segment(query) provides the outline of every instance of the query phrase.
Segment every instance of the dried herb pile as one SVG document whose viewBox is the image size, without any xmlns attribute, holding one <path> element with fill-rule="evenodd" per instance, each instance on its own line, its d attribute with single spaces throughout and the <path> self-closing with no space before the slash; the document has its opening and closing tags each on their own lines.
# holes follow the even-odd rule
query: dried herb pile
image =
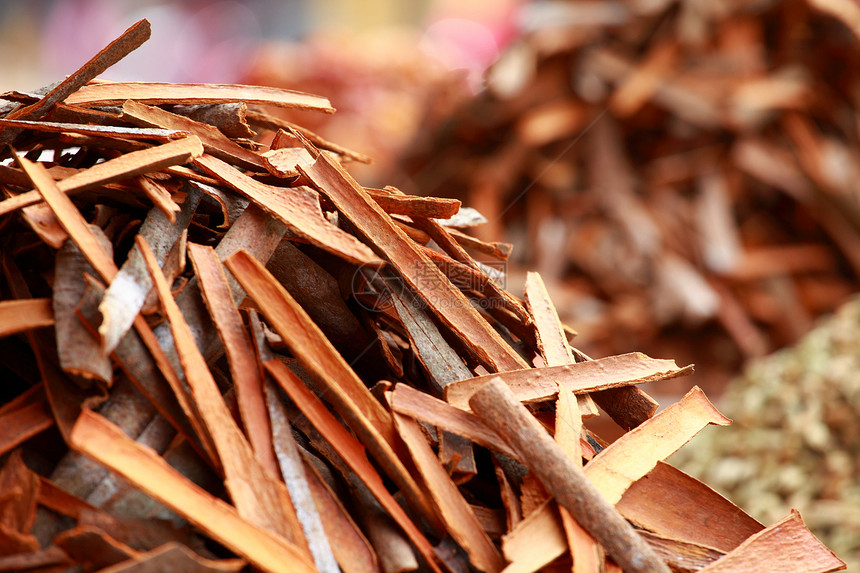
<svg viewBox="0 0 860 573">
<path fill-rule="evenodd" d="M 5 93 L 0 135 L 7 156 L 0 168 L 0 252 L 2 256 L 0 366 L 3 385 L 0 413 L 0 571 L 237 571 L 247 566 L 264 571 L 526 571 L 559 568 L 580 571 L 686 571 L 837 570 L 843 563 L 811 535 L 796 511 L 765 528 L 711 488 L 662 462 L 707 424 L 728 424 L 697 387 L 663 410 L 635 385 L 692 374 L 692 367 L 635 353 L 592 359 L 572 346 L 538 273 L 528 274 L 523 301 L 504 290 L 474 257 L 507 258 L 510 246 L 482 242 L 457 229 L 474 221 L 455 199 L 407 196 L 394 188 L 364 189 L 343 168 L 362 156 L 266 112 L 272 106 L 331 113 L 328 99 L 299 92 L 246 86 L 115 83 L 96 78 L 150 35 L 144 19 L 59 84 L 38 93 Z M 581 422 L 598 414 L 598 407 L 627 432 L 609 446 Z M 270 145 L 255 139 L 273 131 Z"/>
<path fill-rule="evenodd" d="M 420 133 L 405 165 L 409 176 L 388 180 L 407 191 L 458 197 L 484 214 L 490 222 L 475 232 L 485 240 L 508 240 L 520 246 L 512 260 L 540 272 L 551 289 L 563 317 L 576 323 L 583 348 L 598 355 L 636 348 L 686 358 L 687 351 L 706 372 L 722 372 L 724 381 L 739 371 L 742 362 L 798 341 L 818 316 L 832 311 L 858 289 L 860 269 L 860 207 L 856 186 L 860 157 L 858 130 L 858 14 L 854 4 L 827 0 L 795 0 L 752 2 L 536 2 L 523 6 L 520 37 L 488 74 L 486 91 L 463 107 L 442 127 Z"/>
<path fill-rule="evenodd" d="M 822 321 L 796 345 L 750 364 L 739 378 L 733 381 L 720 401 L 721 408 L 735 423 L 724 432 L 704 432 L 688 447 L 679 452 L 671 461 L 718 489 L 759 519 L 770 521 L 790 507 L 800 510 L 810 528 L 847 562 L 850 570 L 860 566 L 860 485 L 856 478 L 860 469 L 860 387 L 856 380 L 860 359 L 860 302 L 856 298 L 841 307 L 835 315 Z"/>
</svg>

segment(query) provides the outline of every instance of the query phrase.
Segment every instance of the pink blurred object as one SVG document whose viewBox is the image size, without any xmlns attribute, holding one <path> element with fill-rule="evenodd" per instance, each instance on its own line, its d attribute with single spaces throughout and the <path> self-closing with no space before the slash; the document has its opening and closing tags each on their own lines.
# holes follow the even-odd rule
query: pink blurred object
<svg viewBox="0 0 860 573">
<path fill-rule="evenodd" d="M 234 1 L 215 2 L 191 1 L 175 3 L 115 2 L 111 0 L 81 0 L 74 2 L 56 2 L 47 14 L 42 48 L 44 65 L 54 74 L 71 72 L 91 57 L 133 22 L 146 16 L 152 23 L 152 38 L 137 51 L 111 69 L 108 77 L 115 80 L 229 83 L 238 81 L 244 74 L 244 70 L 252 61 L 261 37 L 261 28 L 257 14 L 242 2 Z"/>
<path fill-rule="evenodd" d="M 420 44 L 422 49 L 452 70 L 461 69 L 466 70 L 469 83 L 474 92 L 480 88 L 484 72 L 494 62 L 516 34 L 516 13 L 523 2 L 519 0 L 504 0 L 500 1 L 478 0 L 459 1 L 447 0 L 440 0 L 435 3 L 428 19 L 428 23 Z"/>
</svg>

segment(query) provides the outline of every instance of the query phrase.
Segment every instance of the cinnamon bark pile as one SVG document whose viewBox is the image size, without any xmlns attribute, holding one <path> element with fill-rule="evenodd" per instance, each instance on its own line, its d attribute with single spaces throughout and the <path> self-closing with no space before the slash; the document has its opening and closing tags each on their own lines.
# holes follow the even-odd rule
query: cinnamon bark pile
<svg viewBox="0 0 860 573">
<path fill-rule="evenodd" d="M 264 571 L 528 571 L 559 568 L 578 571 L 757 571 L 791 566 L 807 571 L 835 571 L 843 564 L 811 535 L 796 512 L 765 528 L 711 489 L 663 461 L 707 424 L 729 424 L 697 387 L 656 414 L 657 403 L 635 385 L 689 375 L 693 367 L 636 353 L 592 359 L 569 344 L 572 330 L 563 326 L 537 272 L 529 275 L 522 300 L 500 287 L 500 272 L 475 259 L 505 261 L 511 246 L 483 242 L 457 229 L 473 221 L 454 199 L 408 196 L 393 188 L 367 189 L 352 179 L 345 167 L 365 157 L 267 113 L 273 106 L 329 113 L 333 107 L 325 97 L 270 88 L 109 82 L 96 77 L 149 37 L 149 23 L 142 20 L 61 83 L 40 93 L 4 93 L 0 213 L 0 366 L 4 383 L 0 419 L 0 571 L 237 571 L 247 566 Z M 610 446 L 583 425 L 583 418 L 608 416 L 626 431 Z"/>
</svg>

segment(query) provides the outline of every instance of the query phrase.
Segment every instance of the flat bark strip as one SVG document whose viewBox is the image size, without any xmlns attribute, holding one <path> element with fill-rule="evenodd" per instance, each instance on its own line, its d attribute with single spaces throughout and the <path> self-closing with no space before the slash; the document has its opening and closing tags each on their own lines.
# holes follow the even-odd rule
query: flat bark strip
<svg viewBox="0 0 860 573">
<path fill-rule="evenodd" d="M 48 204 L 62 226 L 78 246 L 95 271 L 109 284 L 118 271 L 112 258 L 106 253 L 89 227 L 87 222 L 72 202 L 57 186 L 45 168 L 39 163 L 34 163 L 22 157 L 18 157 L 18 162 L 31 180 L 38 191 Z"/>
<path fill-rule="evenodd" d="M 582 461 L 581 435 L 583 430 L 579 404 L 575 402 L 574 395 L 559 385 L 559 391 L 556 406 L 556 414 L 554 439 L 564 453 L 577 465 L 581 465 Z M 570 514 L 564 507 L 560 507 L 559 511 L 568 546 L 573 560 L 573 573 L 600 573 L 600 567 L 604 560 L 603 551 L 595 541 Z M 564 346 L 565 354 L 573 358 L 565 341 Z M 527 304 L 529 298 L 527 293 Z"/>
<path fill-rule="evenodd" d="M 796 510 L 792 510 L 790 515 L 773 525 L 753 535 L 733 551 L 700 570 L 704 573 L 751 573 L 763 571 L 780 571 L 802 573 L 825 573 L 845 568 L 846 564 L 816 538 L 807 528 Z"/>
<path fill-rule="evenodd" d="M 664 536 L 714 548 L 723 552 L 730 552 L 752 535 L 762 530 L 764 526 L 745 513 L 737 506 L 706 485 L 668 464 L 660 461 L 652 471 L 632 484 L 615 507 L 630 521 L 638 526 Z"/>
<path fill-rule="evenodd" d="M 358 483 L 358 479 L 353 475 L 348 478 L 351 489 L 350 493 L 354 498 L 354 503 L 356 518 L 361 524 L 374 551 L 378 561 L 380 571 L 387 573 L 403 573 L 420 570 L 421 566 L 415 551 L 409 541 L 393 518 L 388 515 L 384 509 L 373 497 L 372 493 L 364 486 Z M 438 550 L 434 553 L 438 556 Z"/>
<path fill-rule="evenodd" d="M 602 564 L 605 560 L 604 550 L 587 531 L 574 519 L 568 510 L 563 507 L 559 507 L 560 516 L 569 549 L 574 563 L 572 573 L 600 573 Z"/>
<path fill-rule="evenodd" d="M 56 104 L 65 100 L 73 93 L 133 51 L 150 37 L 151 27 L 148 20 L 142 19 L 131 26 L 116 39 L 109 44 L 75 72 L 67 77 L 38 101 L 28 106 L 17 108 L 7 115 L 5 119 L 39 119 L 49 112 Z M 0 144 L 10 143 L 18 135 L 17 130 L 0 130 Z"/>
<path fill-rule="evenodd" d="M 413 221 L 403 220 L 407 218 L 397 215 L 390 215 L 392 222 L 398 227 L 411 239 L 420 246 L 425 247 L 431 239 L 430 235 L 415 226 Z"/>
<path fill-rule="evenodd" d="M 0 301 L 0 337 L 8 336 L 34 329 L 52 326 L 54 322 L 54 316 L 51 298 L 38 298 L 36 299 L 24 299 Z"/>
<path fill-rule="evenodd" d="M 506 261 L 512 252 L 513 248 L 513 244 L 502 242 L 488 242 L 480 240 L 455 228 L 445 227 L 448 232 L 462 247 L 469 248 L 475 251 L 489 255 L 494 258 L 499 260 Z M 440 225 L 445 225 L 440 222 Z"/>
<path fill-rule="evenodd" d="M 274 141 L 272 142 L 273 148 L 263 153 L 261 157 L 267 171 L 272 175 L 279 178 L 296 178 L 300 175 L 295 166 L 301 163 L 309 163 L 314 160 L 310 155 L 307 150 L 302 147 L 294 147 L 274 148 Z"/>
<path fill-rule="evenodd" d="M 149 82 L 107 82 L 84 86 L 65 100 L 66 104 L 87 107 L 95 107 L 109 105 L 117 105 L 129 100 L 151 105 L 172 104 L 213 104 L 243 102 L 247 104 L 267 105 L 286 108 L 319 111 L 330 113 L 335 112 L 327 98 L 300 92 L 277 88 L 228 84 L 184 84 Z"/>
<path fill-rule="evenodd" d="M 276 360 L 272 360 L 265 363 L 266 368 L 295 404 L 368 488 L 377 500 L 402 529 L 433 570 L 441 573 L 432 546 L 426 538 L 409 518 L 385 486 L 379 475 L 366 457 L 364 446 L 342 426 L 311 391 L 282 363 Z"/>
<path fill-rule="evenodd" d="M 180 107 L 176 112 L 189 117 L 194 120 L 214 126 L 227 136 L 231 138 L 253 138 L 256 134 L 249 126 L 246 119 L 247 105 L 243 102 L 222 104 L 205 104 Z"/>
<path fill-rule="evenodd" d="M 68 234 L 65 231 L 59 224 L 52 210 L 45 203 L 41 203 L 23 208 L 20 212 L 22 218 L 32 229 L 44 243 L 55 249 L 59 249 L 68 238 Z"/>
<path fill-rule="evenodd" d="M 303 239 L 353 263 L 378 266 L 382 263 L 371 250 L 353 236 L 343 231 L 325 219 L 316 193 L 305 187 L 291 188 L 274 187 L 257 181 L 218 159 L 207 154 L 194 161 L 200 168 L 224 182 L 228 186 L 254 202 L 268 213 L 282 221 L 290 231 Z"/>
<path fill-rule="evenodd" d="M 452 406 L 423 392 L 417 390 L 405 384 L 399 383 L 394 386 L 391 399 L 391 408 L 393 412 L 405 415 L 425 423 L 433 425 L 442 430 L 464 437 L 477 444 L 499 452 L 516 459 L 517 455 L 499 435 L 488 427 L 475 415 Z"/>
<path fill-rule="evenodd" d="M 547 564 L 564 553 L 568 546 L 557 504 L 550 499 L 540 510 L 534 511 L 527 517 L 516 523 L 502 539 L 502 549 L 504 557 L 510 562 L 504 573 L 531 573 L 539 570 Z"/>
<path fill-rule="evenodd" d="M 331 546 L 340 567 L 345 573 L 380 573 L 379 560 L 370 543 L 336 495 L 310 465 L 305 461 L 304 466 L 310 489 L 317 509 L 322 518 L 326 538 Z"/>
<path fill-rule="evenodd" d="M 133 558 L 102 569 L 98 573 L 160 573 L 166 571 L 182 571 L 186 573 L 236 573 L 247 565 L 246 561 L 242 559 L 220 559 L 216 560 L 204 558 L 184 545 L 176 542 L 169 542 L 149 551 L 136 554 Z"/>
<path fill-rule="evenodd" d="M 413 508 L 432 523 L 437 523 L 439 519 L 426 496 L 402 461 L 409 459 L 394 429 L 391 416 L 378 401 L 301 307 L 264 267 L 244 252 L 239 252 L 227 260 L 227 267 L 239 281 L 289 347 L 301 365 L 325 390 L 325 398 L 362 441 L 387 474 L 402 490 Z"/>
<path fill-rule="evenodd" d="M 12 186 L 23 188 L 28 188 L 33 184 L 21 169 L 12 166 L 4 165 L 0 165 L 0 182 Z M 17 195 L 11 193 L 9 189 L 4 189 L 3 197 L 9 197 L 13 198 Z M 6 201 L 1 201 L 0 206 L 4 205 Z M 42 200 L 38 196 L 37 201 Z M 37 195 L 39 193 L 32 191 Z M 1 212 L 5 214 L 6 210 Z"/>
<path fill-rule="evenodd" d="M 97 126 L 86 124 L 81 124 L 39 121 L 13 120 L 0 118 L 0 128 L 7 127 L 53 133 L 73 133 L 83 135 L 102 137 L 111 137 L 126 140 L 136 140 L 140 139 L 153 140 L 164 142 L 185 137 L 190 133 L 186 130 L 155 128 Z"/>
<path fill-rule="evenodd" d="M 390 214 L 398 214 L 413 217 L 422 217 L 447 219 L 453 217 L 459 211 L 461 204 L 459 200 L 450 198 L 411 196 L 401 192 L 395 193 L 382 188 L 382 190 L 365 188 L 365 190 L 381 208 Z"/>
<path fill-rule="evenodd" d="M 630 485 L 650 472 L 658 462 L 668 457 L 686 443 L 708 424 L 728 425 L 732 422 L 720 413 L 708 400 L 704 393 L 698 387 L 694 387 L 679 401 L 668 406 L 652 418 L 625 434 L 591 460 L 585 468 L 585 473 L 599 488 L 604 497 L 613 505 L 617 503 Z"/>
<path fill-rule="evenodd" d="M 445 398 L 450 404 L 463 409 L 467 408 L 469 397 L 494 376 L 499 376 L 509 385 L 519 400 L 526 403 L 546 400 L 556 395 L 558 388 L 556 381 L 575 394 L 587 393 L 659 380 L 664 380 L 692 373 L 692 366 L 678 368 L 674 360 L 651 358 L 641 353 L 634 352 L 590 361 L 551 367 L 531 368 L 476 377 L 450 384 L 445 387 Z"/>
<path fill-rule="evenodd" d="M 260 171 L 266 169 L 260 156 L 252 151 L 241 146 L 220 132 L 216 127 L 152 106 L 148 106 L 132 100 L 127 100 L 122 107 L 122 117 L 133 123 L 152 127 L 156 126 L 165 130 L 191 133 L 199 138 L 206 152 L 238 167 Z"/>
<path fill-rule="evenodd" d="M 322 193 L 328 197 L 334 204 L 395 268 L 411 289 L 415 291 L 446 326 L 452 329 L 478 359 L 490 369 L 494 371 L 522 368 L 526 366 L 525 362 L 500 336 L 436 267 L 407 237 L 404 233 L 351 176 L 324 154 L 320 153 L 312 167 L 299 167 L 300 172 Z"/>
<path fill-rule="evenodd" d="M 165 461 L 185 476 L 206 487 L 213 487 L 217 482 L 214 474 L 203 458 L 192 452 L 188 441 L 179 439 L 162 417 L 154 416 L 135 440 L 139 444 L 160 453 Z M 103 511 L 116 515 L 127 515 L 133 518 L 139 516 L 145 519 L 150 517 L 164 519 L 177 524 L 184 524 L 185 520 L 178 514 L 112 472 L 108 476 L 93 492 L 87 501 L 100 504 Z"/>
<path fill-rule="evenodd" d="M 218 180 L 189 167 L 181 165 L 171 166 L 164 169 L 164 172 L 173 175 L 190 182 L 196 182 L 205 184 L 211 186 L 219 186 L 219 181 Z"/>
<path fill-rule="evenodd" d="M 136 239 L 170 325 L 179 358 L 198 410 L 215 447 L 225 475 L 225 485 L 235 504 L 240 515 L 251 523 L 288 539 L 304 554 L 310 557 L 309 550 L 285 486 L 274 478 L 256 459 L 250 446 L 235 423 L 224 401 L 188 326 L 145 239 L 139 235 Z"/>
<path fill-rule="evenodd" d="M 242 422 L 250 444 L 259 462 L 273 475 L 277 475 L 277 465 L 271 439 L 271 430 L 263 390 L 263 380 L 256 361 L 254 348 L 232 296 L 225 272 L 213 248 L 195 244 L 188 244 L 188 251 L 203 298 L 224 347 L 228 359 Z"/>
<path fill-rule="evenodd" d="M 276 472 L 279 470 L 293 503 L 313 560 L 320 573 L 339 573 L 338 565 L 310 488 L 299 451 L 293 436 L 286 409 L 278 397 L 276 388 L 271 380 L 266 380 L 266 394 L 267 420 L 271 418 L 271 426 L 275 453 L 277 460 Z"/>
<path fill-rule="evenodd" d="M 723 556 L 723 552 L 711 548 L 657 535 L 651 532 L 640 530 L 640 534 L 668 564 L 673 570 L 688 571 L 698 571 Z"/>
<path fill-rule="evenodd" d="M 286 562 L 295 572 L 314 573 L 316 569 L 302 551 L 285 539 L 253 525 L 239 516 L 235 509 L 188 480 L 171 467 L 152 450 L 139 445 L 125 435 L 122 431 L 99 415 L 89 411 L 83 411 L 71 434 L 71 446 L 97 461 L 135 485 L 140 489 L 172 509 L 217 541 L 264 571 L 275 573 L 281 572 Z"/>
<path fill-rule="evenodd" d="M 204 153 L 201 141 L 195 136 L 191 135 L 184 138 L 160 145 L 137 151 L 133 151 L 81 171 L 62 180 L 57 183 L 58 187 L 66 193 L 77 191 L 135 176 L 155 172 L 171 167 L 183 165 Z"/>
<path fill-rule="evenodd" d="M 504 469 L 498 458 L 494 457 L 493 462 L 494 475 L 499 486 L 499 492 L 505 516 L 505 531 L 511 531 L 523 520 L 522 509 L 511 482 L 508 478 Z M 504 543 L 502 543 L 502 549 L 504 555 Z"/>
<path fill-rule="evenodd" d="M 621 386 L 597 391 L 591 394 L 593 400 L 622 428 L 626 431 L 636 427 L 651 418 L 659 407 L 658 403 L 645 392 L 634 386 Z M 679 371 L 679 376 L 693 373 L 693 366 L 689 365 Z"/>
<path fill-rule="evenodd" d="M 53 105 L 50 111 L 44 117 L 52 121 L 67 121 L 73 123 L 89 123 L 99 125 L 118 125 L 115 117 L 109 110 L 89 109 L 77 108 L 60 102 Z M 46 86 L 39 89 L 35 93 L 27 94 L 17 91 L 5 92 L 7 104 L 13 101 L 20 103 L 30 102 L 35 103 L 42 99 L 42 93 L 46 93 L 51 86 Z"/>
<path fill-rule="evenodd" d="M 65 132 L 60 134 L 57 138 L 61 144 L 65 144 L 67 148 L 73 147 L 88 148 L 100 148 L 106 150 L 114 150 L 121 153 L 126 153 L 145 150 L 152 147 L 151 143 L 146 142 L 92 135 L 84 135 Z"/>
<path fill-rule="evenodd" d="M 558 396 L 556 402 L 556 410 L 554 430 L 554 439 L 565 454 L 576 464 L 582 465 L 583 450 L 581 444 L 581 439 L 583 430 L 582 419 L 579 415 L 579 410 L 573 403 L 573 394 L 566 390 L 559 384 Z"/>
<path fill-rule="evenodd" d="M 420 244 L 419 249 L 429 258 L 450 281 L 457 288 L 471 299 L 497 322 L 506 328 L 520 340 L 530 340 L 534 336 L 529 328 L 530 318 L 521 303 L 499 286 L 488 274 L 488 269 L 466 255 L 465 262 L 461 262 L 437 250 Z M 403 227 L 409 234 L 409 226 Z M 430 236 L 425 241 L 429 242 Z"/>
<path fill-rule="evenodd" d="M 572 394 L 559 385 L 558 396 L 555 405 L 555 440 L 561 450 L 577 465 L 582 464 L 582 421 L 579 404 L 575 402 Z M 573 573 L 600 573 L 600 567 L 604 560 L 603 550 L 564 507 L 560 507 L 559 512 L 573 563 Z M 564 346 L 565 353 L 573 359 L 570 349 L 565 341 Z M 564 335 L 559 322 L 558 330 Z M 526 294 L 526 302 L 532 304 Z M 540 281 L 541 287 L 544 281 Z"/>
<path fill-rule="evenodd" d="M 499 572 L 504 567 L 504 561 L 483 529 L 474 513 L 427 442 L 417 422 L 401 415 L 394 414 L 395 424 L 423 476 L 427 488 L 437 505 L 448 532 L 470 557 L 470 563 L 479 570 L 491 573 Z"/>
<path fill-rule="evenodd" d="M 0 416 L 0 456 L 4 455 L 29 439 L 54 425 L 54 419 L 45 401 L 40 401 L 23 405 L 18 408 L 3 412 Z"/>
<path fill-rule="evenodd" d="M 528 272 L 524 292 L 527 308 L 535 324 L 535 331 L 537 346 L 547 366 L 558 366 L 575 362 L 573 355 L 568 344 L 564 329 L 542 279 L 537 272 Z M 598 415 L 597 407 L 588 395 L 581 394 L 576 397 L 582 416 L 594 416 Z"/>
<path fill-rule="evenodd" d="M 329 571 L 337 572 L 338 565 L 347 573 L 378 573 L 375 555 L 367 540 L 333 493 L 309 464 L 303 458 L 292 432 L 288 409 L 281 399 L 274 382 L 266 373 L 261 372 L 265 377 L 265 395 L 272 431 L 272 439 L 281 475 L 289 491 L 315 563 L 322 573 Z M 252 310 L 250 317 L 252 335 L 257 357 L 261 364 L 275 357 L 265 341 L 262 324 L 257 313 Z"/>
<path fill-rule="evenodd" d="M 392 303 L 412 343 L 415 353 L 427 370 L 437 392 L 441 394 L 447 385 L 454 382 L 472 377 L 472 373 L 465 364 L 462 359 L 444 338 L 428 315 L 417 305 L 410 300 L 410 294 L 405 292 L 403 296 L 392 292 Z"/>
<path fill-rule="evenodd" d="M 497 378 L 489 382 L 471 398 L 470 404 L 477 415 L 507 440 L 560 504 L 570 511 L 572 516 L 606 549 L 607 553 L 628 573 L 660 572 L 669 573 L 669 569 L 635 531 L 602 496 L 586 477 L 582 470 L 561 452 L 545 431 L 513 394 L 504 381 Z"/>
<path fill-rule="evenodd" d="M 555 366 L 573 363 L 574 357 L 569 347 L 559 318 L 542 279 L 537 272 L 528 272 L 524 292 L 527 307 L 535 323 L 537 339 L 537 345 L 547 366 Z"/>
<path fill-rule="evenodd" d="M 54 543 L 66 552 L 75 562 L 84 564 L 87 566 L 100 569 L 136 557 L 139 552 L 113 537 L 100 528 L 86 524 L 78 524 L 73 528 L 62 532 L 54 538 Z"/>
<path fill-rule="evenodd" d="M 80 376 L 87 380 L 97 380 L 109 386 L 112 382 L 113 365 L 109 357 L 102 352 L 101 345 L 95 333 L 87 329 L 75 312 L 84 299 L 88 290 L 88 285 L 85 279 L 86 274 L 95 274 L 93 269 L 73 241 L 67 241 L 57 254 L 55 261 L 53 304 L 56 323 L 54 328 L 60 365 L 65 372 L 75 376 Z M 101 249 L 108 253 L 112 254 L 112 245 L 99 227 L 90 226 L 91 231 L 101 243 Z"/>
<path fill-rule="evenodd" d="M 139 176 L 135 178 L 137 184 L 146 196 L 153 204 L 157 208 L 166 216 L 169 222 L 174 223 L 176 219 L 176 214 L 181 211 L 181 207 L 173 199 L 172 195 L 165 186 L 149 177 L 145 176 Z"/>
<path fill-rule="evenodd" d="M 191 136 L 140 151 L 134 151 L 96 165 L 56 182 L 57 187 L 64 193 L 69 193 L 158 170 L 177 165 L 182 165 L 203 153 L 203 148 L 198 138 Z M 0 216 L 42 201 L 42 197 L 36 189 L 15 196 L 0 202 Z"/>
</svg>

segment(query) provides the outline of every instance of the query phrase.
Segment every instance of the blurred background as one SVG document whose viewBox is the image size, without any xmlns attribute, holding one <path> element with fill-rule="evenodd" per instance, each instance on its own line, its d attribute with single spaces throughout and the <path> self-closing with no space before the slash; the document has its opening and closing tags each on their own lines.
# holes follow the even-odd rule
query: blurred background
<svg viewBox="0 0 860 573">
<path fill-rule="evenodd" d="M 360 150 L 374 159 L 373 167 L 355 166 L 363 183 L 384 185 L 381 174 L 394 167 L 392 162 L 432 116 L 436 122 L 452 111 L 457 98 L 480 91 L 484 70 L 496 59 L 515 34 L 515 18 L 519 0 L 437 0 L 352 2 L 344 0 L 301 1 L 257 0 L 232 1 L 82 0 L 0 0 L 0 50 L 9 56 L 0 60 L 0 90 L 34 90 L 69 74 L 139 18 L 147 17 L 152 24 L 152 37 L 145 45 L 110 69 L 105 77 L 111 80 L 267 84 L 327 95 L 338 109 L 336 118 L 304 114 L 301 121 L 339 143 Z"/>
<path fill-rule="evenodd" d="M 515 244 L 506 262 L 487 252 L 485 263 L 506 266 L 506 288 L 520 296 L 526 268 L 540 271 L 563 318 L 578 334 L 573 344 L 593 357 L 635 351 L 697 365 L 695 376 L 645 389 L 663 403 L 673 401 L 693 383 L 702 386 L 736 425 L 703 434 L 673 459 L 769 525 L 797 507 L 812 528 L 841 557 L 857 567 L 860 544 L 860 314 L 855 300 L 860 272 L 860 6 L 853 0 L 632 0 L 620 1 L 426 0 L 182 2 L 87 0 L 65 1 L 0 1 L 0 91 L 30 91 L 57 80 L 78 67 L 134 21 L 146 16 L 154 26 L 151 40 L 105 75 L 114 80 L 263 84 L 325 94 L 339 111 L 331 117 L 302 116 L 301 123 L 333 141 L 372 157 L 373 163 L 349 165 L 358 180 L 368 186 L 394 185 L 409 193 L 457 197 L 488 220 L 468 231 L 482 240 Z"/>
</svg>

